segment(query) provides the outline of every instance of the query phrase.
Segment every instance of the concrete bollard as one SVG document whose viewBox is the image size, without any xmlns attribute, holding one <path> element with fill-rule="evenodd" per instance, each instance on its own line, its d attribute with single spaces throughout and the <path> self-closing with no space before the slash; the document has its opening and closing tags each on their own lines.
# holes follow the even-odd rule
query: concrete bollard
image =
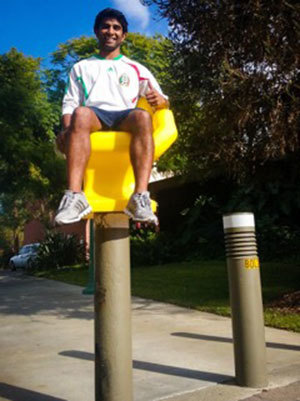
<svg viewBox="0 0 300 401">
<path fill-rule="evenodd" d="M 122 213 L 94 213 L 95 241 L 95 294 L 94 298 L 95 304 L 95 401 L 132 401 L 132 360 L 131 325 L 130 265 L 129 232 L 129 219 Z"/>
<path fill-rule="evenodd" d="M 266 361 L 266 351 L 262 299 L 260 275 L 256 241 L 254 217 L 252 213 L 234 213 L 223 216 L 223 224 L 225 236 L 225 242 L 231 306 L 236 380 L 239 385 L 244 386 L 258 388 L 263 387 L 267 385 Z"/>
<path fill-rule="evenodd" d="M 86 295 L 90 295 L 94 294 L 94 288 L 95 284 L 94 275 L 94 224 L 93 219 L 89 219 L 89 231 L 90 235 L 89 244 L 89 264 L 88 277 L 88 281 L 87 286 L 83 289 L 82 293 Z"/>
</svg>

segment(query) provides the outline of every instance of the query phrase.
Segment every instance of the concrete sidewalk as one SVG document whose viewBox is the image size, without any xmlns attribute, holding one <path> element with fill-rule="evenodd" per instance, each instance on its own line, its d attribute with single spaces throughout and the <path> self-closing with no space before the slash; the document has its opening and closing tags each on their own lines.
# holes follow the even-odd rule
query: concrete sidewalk
<svg viewBox="0 0 300 401">
<path fill-rule="evenodd" d="M 280 390 L 284 395 L 283 401 L 296 401 L 298 398 L 288 398 L 289 394 L 294 397 L 300 388 L 299 384 L 300 376 L 300 334 L 270 328 L 266 328 L 268 370 L 270 386 L 267 391 L 239 387 L 234 385 L 233 349 L 230 319 L 175 306 L 137 298 L 133 298 L 133 335 L 134 401 L 208 401 L 271 400 L 282 401 L 277 396 Z M 93 300 L 91 296 L 82 295 L 82 288 L 49 280 L 39 279 L 15 273 L 0 271 L 0 314 L 1 318 L 0 333 L 0 400 L 21 401 L 94 401 L 93 324 Z M 278 386 L 287 386 L 286 389 L 271 390 Z M 274 398 L 261 398 L 269 395 Z"/>
</svg>

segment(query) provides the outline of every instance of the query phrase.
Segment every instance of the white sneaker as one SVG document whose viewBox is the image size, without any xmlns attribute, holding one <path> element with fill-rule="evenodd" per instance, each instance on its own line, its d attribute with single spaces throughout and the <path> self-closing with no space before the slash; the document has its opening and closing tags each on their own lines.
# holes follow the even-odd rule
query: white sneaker
<svg viewBox="0 0 300 401">
<path fill-rule="evenodd" d="M 55 217 L 55 223 L 59 225 L 65 224 L 69 224 L 77 222 L 81 220 L 85 216 L 92 211 L 91 207 L 88 203 L 84 193 L 82 192 L 74 192 L 70 190 L 66 190 L 64 195 L 60 203 L 57 213 Z"/>
<path fill-rule="evenodd" d="M 151 224 L 158 225 L 158 219 L 153 212 L 151 207 L 150 198 L 150 193 L 146 191 L 141 193 L 134 193 L 129 200 L 128 204 L 124 211 L 124 213 L 128 215 L 133 221 L 140 222 L 146 222 Z"/>
</svg>

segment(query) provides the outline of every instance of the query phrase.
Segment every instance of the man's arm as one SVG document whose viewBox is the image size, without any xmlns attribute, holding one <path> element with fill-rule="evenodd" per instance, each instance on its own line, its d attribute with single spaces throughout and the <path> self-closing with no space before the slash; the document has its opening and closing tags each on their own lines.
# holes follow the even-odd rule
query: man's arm
<svg viewBox="0 0 300 401">
<path fill-rule="evenodd" d="M 66 153 L 66 142 L 69 126 L 70 128 L 72 114 L 75 109 L 82 104 L 82 100 L 84 96 L 82 86 L 77 78 L 76 65 L 74 65 L 71 70 L 69 74 L 68 82 L 65 94 L 63 98 L 62 107 L 62 112 L 63 114 L 61 123 L 62 129 L 56 139 L 56 143 L 58 148 L 62 153 Z"/>
<path fill-rule="evenodd" d="M 138 67 L 140 71 L 140 82 L 139 97 L 145 97 L 151 106 L 156 109 L 168 108 L 169 104 L 168 97 L 164 95 L 160 86 L 154 75 L 144 66 L 138 63 Z"/>
<path fill-rule="evenodd" d="M 69 128 L 69 127 L 71 123 L 71 116 L 73 115 L 69 114 L 64 114 L 62 117 L 62 131 L 64 131 Z"/>
<path fill-rule="evenodd" d="M 169 101 L 163 96 L 155 89 L 153 87 L 150 81 L 148 81 L 148 91 L 146 94 L 146 98 L 149 104 L 153 107 L 157 109 L 169 108 Z"/>
<path fill-rule="evenodd" d="M 59 150 L 61 152 L 65 154 L 66 152 L 66 138 L 68 133 L 68 129 L 71 123 L 71 119 L 72 115 L 70 114 L 64 114 L 62 117 L 62 130 L 59 134 L 56 139 L 56 143 Z"/>
</svg>

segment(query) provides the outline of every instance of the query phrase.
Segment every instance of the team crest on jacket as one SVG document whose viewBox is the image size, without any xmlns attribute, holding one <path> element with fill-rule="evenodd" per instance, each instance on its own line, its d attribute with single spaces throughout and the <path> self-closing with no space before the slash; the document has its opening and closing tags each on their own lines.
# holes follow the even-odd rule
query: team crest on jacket
<svg viewBox="0 0 300 401">
<path fill-rule="evenodd" d="M 122 86 L 126 86 L 128 87 L 130 83 L 130 80 L 127 74 L 125 73 L 124 73 L 120 76 L 119 80 L 119 84 Z"/>
</svg>

